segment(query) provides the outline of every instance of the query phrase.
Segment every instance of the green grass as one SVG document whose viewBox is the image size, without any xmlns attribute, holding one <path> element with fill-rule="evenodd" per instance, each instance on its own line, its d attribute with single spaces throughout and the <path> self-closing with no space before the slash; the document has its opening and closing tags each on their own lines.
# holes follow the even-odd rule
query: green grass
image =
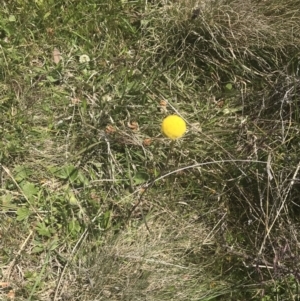
<svg viewBox="0 0 300 301">
<path fill-rule="evenodd" d="M 299 300 L 299 158 L 299 87 L 300 22 L 297 12 L 300 1 L 245 1 L 235 0 L 205 1 L 198 7 L 197 1 L 84 1 L 20 1 L 0 1 L 0 84 L 0 298 L 4 300 L 201 300 Z M 169 114 L 180 114 L 187 122 L 188 132 L 173 145 L 160 133 L 161 121 Z"/>
</svg>

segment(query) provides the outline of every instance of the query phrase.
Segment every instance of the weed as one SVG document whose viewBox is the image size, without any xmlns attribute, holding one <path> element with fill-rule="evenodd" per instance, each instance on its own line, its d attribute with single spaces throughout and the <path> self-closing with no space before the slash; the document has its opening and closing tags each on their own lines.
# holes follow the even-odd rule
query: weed
<svg viewBox="0 0 300 301">
<path fill-rule="evenodd" d="M 297 12 L 300 1 L 254 1 L 227 0 L 198 2 L 193 0 L 169 1 L 67 1 L 63 4 L 52 1 L 21 1 L 1 1 L 0 26 L 0 164 L 1 193 L 0 198 L 0 256 L 1 268 L 0 295 L 3 300 L 246 300 L 298 300 L 299 266 L 298 242 L 299 238 L 298 128 L 299 118 L 299 18 Z M 186 121 L 187 133 L 170 147 L 169 141 L 161 135 L 161 123 L 166 115 L 179 115 Z"/>
</svg>

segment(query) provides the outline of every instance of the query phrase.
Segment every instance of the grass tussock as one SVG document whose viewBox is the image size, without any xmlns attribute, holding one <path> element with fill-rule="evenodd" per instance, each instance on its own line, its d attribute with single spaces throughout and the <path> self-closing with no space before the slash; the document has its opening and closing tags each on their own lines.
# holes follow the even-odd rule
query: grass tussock
<svg viewBox="0 0 300 301">
<path fill-rule="evenodd" d="M 95 1 L 70 1 L 60 4 L 50 1 L 2 3 L 3 10 L 0 14 L 0 99 L 0 161 L 1 165 L 0 224 L 0 296 L 4 300 L 274 300 L 299 300 L 299 263 L 299 164 L 298 157 L 300 20 L 297 12 L 300 1 L 201 1 L 110 1 L 100 4 Z M 186 120 L 188 129 L 184 137 L 172 144 L 160 134 L 161 121 L 168 114 L 177 114 Z"/>
<path fill-rule="evenodd" d="M 166 212 L 162 212 L 159 216 L 155 217 L 155 222 L 148 222 L 153 235 L 149 236 L 146 227 L 142 225 L 133 226 L 123 232 L 116 238 L 111 237 L 95 255 L 91 259 L 88 249 L 84 251 L 85 270 L 79 269 L 77 276 L 82 284 L 89 279 L 94 279 L 87 298 L 95 298 L 101 300 L 109 298 L 138 300 L 148 298 L 157 299 L 169 297 L 174 288 L 181 288 L 175 292 L 177 300 L 185 300 L 191 291 L 197 290 L 198 294 L 204 296 L 209 289 L 208 283 L 203 270 L 199 270 L 196 264 L 204 260 L 206 265 L 210 264 L 201 255 L 203 249 L 208 252 L 212 243 L 208 230 L 203 224 L 195 223 L 174 217 L 170 219 L 170 215 Z"/>
</svg>

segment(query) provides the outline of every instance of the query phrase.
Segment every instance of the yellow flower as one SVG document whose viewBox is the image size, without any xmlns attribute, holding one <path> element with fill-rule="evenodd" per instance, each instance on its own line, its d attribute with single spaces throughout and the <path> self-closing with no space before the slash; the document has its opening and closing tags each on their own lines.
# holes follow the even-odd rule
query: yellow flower
<svg viewBox="0 0 300 301">
<path fill-rule="evenodd" d="M 165 136 L 166 136 L 171 139 L 177 139 L 183 136 L 186 131 L 186 124 L 184 120 L 180 117 L 176 115 L 169 115 L 163 120 L 162 124 L 161 129 Z"/>
</svg>

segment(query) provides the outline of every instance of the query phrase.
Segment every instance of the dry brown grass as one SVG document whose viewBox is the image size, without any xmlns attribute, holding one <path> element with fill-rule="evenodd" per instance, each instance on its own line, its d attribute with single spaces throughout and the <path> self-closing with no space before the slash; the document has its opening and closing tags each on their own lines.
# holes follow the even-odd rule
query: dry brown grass
<svg viewBox="0 0 300 301">
<path fill-rule="evenodd" d="M 59 22 L 49 16 L 40 21 L 37 12 L 44 16 L 57 6 L 30 7 L 37 13 L 28 21 L 27 6 L 18 4 L 14 12 L 24 23 L 9 23 L 20 36 L 14 40 L 8 27 L 1 33 L 8 42 L 3 46 L 5 63 L 0 108 L 3 112 L 1 127 L 1 219 L 1 282 L 10 284 L 0 292 L 2 298 L 9 298 L 10 289 L 21 300 L 231 300 L 262 299 L 297 300 L 300 267 L 298 250 L 300 237 L 299 220 L 299 89 L 300 18 L 297 12 L 300 0 L 274 1 L 191 1 L 124 2 L 115 7 L 115 2 L 101 6 L 68 2 L 74 6 L 64 8 L 66 18 Z M 189 131 L 175 146 L 170 155 L 170 143 L 158 134 L 163 115 L 178 112 L 187 120 Z M 54 66 L 44 53 L 60 44 L 64 62 Z M 45 56 L 45 66 L 35 70 L 23 57 L 23 53 L 30 63 L 35 56 Z M 128 221 L 129 213 L 137 202 L 144 183 L 149 188 Z M 86 65 L 78 64 L 78 55 L 89 53 L 92 61 Z M 24 80 L 15 70 L 16 62 L 23 62 Z M 53 22 L 57 22 L 57 31 L 48 36 Z M 28 214 L 23 220 L 21 209 L 28 209 Z M 160 105 L 162 99 L 167 104 L 163 111 Z M 131 128 L 132 122 L 138 124 L 138 128 Z M 149 145 L 143 145 L 144 139 L 149 139 Z M 35 29 L 35 21 L 43 30 Z M 14 13 L 7 11 L 7 18 Z M 76 22 L 76 14 L 82 22 Z M 146 228 L 144 217 L 150 230 Z"/>
<path fill-rule="evenodd" d="M 200 268 L 201 263 L 207 267 L 211 263 L 202 255 L 212 251 L 216 246 L 213 240 L 213 235 L 204 224 L 187 220 L 171 212 L 167 212 L 161 209 L 161 213 L 156 216 L 149 217 L 148 224 L 151 229 L 151 235 L 144 225 L 133 225 L 115 236 L 107 237 L 107 241 L 102 244 L 100 251 L 90 255 L 91 250 L 83 248 L 77 277 L 81 284 L 90 283 L 88 292 L 83 292 L 77 296 L 78 300 L 139 300 L 143 299 L 152 300 L 159 300 L 164 299 L 168 296 L 177 300 L 186 300 L 191 292 L 196 290 L 199 297 L 206 294 L 209 289 L 206 272 Z M 79 290 L 74 286 L 74 292 Z"/>
</svg>

